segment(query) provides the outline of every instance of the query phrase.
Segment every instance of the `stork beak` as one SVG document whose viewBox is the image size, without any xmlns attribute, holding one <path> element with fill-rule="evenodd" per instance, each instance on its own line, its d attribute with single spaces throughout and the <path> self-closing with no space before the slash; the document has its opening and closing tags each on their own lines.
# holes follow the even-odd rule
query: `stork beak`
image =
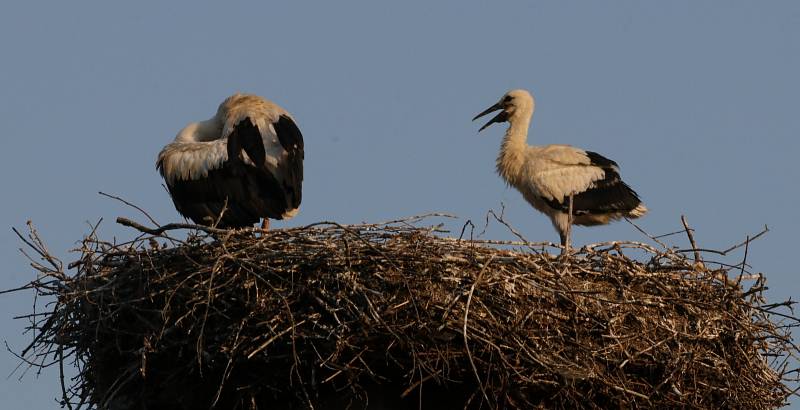
<svg viewBox="0 0 800 410">
<path fill-rule="evenodd" d="M 478 132 L 483 130 L 493 123 L 504 122 L 508 119 L 508 114 L 504 111 L 502 111 L 499 113 L 480 128 Z M 475 116 L 472 120 L 473 121 L 490 113 L 497 110 L 502 110 L 503 108 L 502 104 L 499 102 L 492 106 Z"/>
</svg>

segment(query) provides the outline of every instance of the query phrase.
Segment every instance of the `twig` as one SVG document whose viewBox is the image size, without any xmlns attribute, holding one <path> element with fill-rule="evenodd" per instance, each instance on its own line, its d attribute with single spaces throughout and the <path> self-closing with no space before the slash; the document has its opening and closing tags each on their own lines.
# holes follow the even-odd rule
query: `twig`
<svg viewBox="0 0 800 410">
<path fill-rule="evenodd" d="M 698 247 L 697 246 L 693 235 L 693 231 L 689 226 L 685 215 L 681 215 L 681 221 L 684 227 L 690 243 L 694 252 L 695 263 L 703 264 L 703 262 L 699 252 L 697 251 Z"/>
<path fill-rule="evenodd" d="M 721 251 L 723 256 L 724 255 L 730 252 L 743 246 L 747 245 L 751 242 L 757 239 L 769 231 L 768 225 L 765 225 L 763 230 L 758 233 L 752 237 L 748 236 L 746 240 L 725 250 Z"/>
<path fill-rule="evenodd" d="M 745 243 L 746 243 L 745 248 L 744 255 L 743 259 L 741 263 L 741 269 L 737 279 L 737 285 L 739 285 L 744 277 L 745 275 L 745 269 L 748 255 L 750 238 L 748 234 Z"/>
<path fill-rule="evenodd" d="M 493 260 L 495 255 L 491 255 L 493 256 L 485 263 L 471 287 L 468 296 L 466 303 L 463 326 L 463 336 L 465 348 L 467 355 L 475 376 L 478 385 L 486 401 L 487 405 L 491 406 L 491 403 L 482 382 L 478 371 L 469 348 L 468 335 L 468 320 L 470 304 L 476 287 L 480 282 L 486 270 Z"/>
<path fill-rule="evenodd" d="M 201 225 L 182 223 L 170 223 L 154 229 L 153 228 L 149 228 L 131 220 L 123 217 L 117 217 L 116 222 L 121 225 L 131 227 L 145 233 L 155 236 L 159 236 L 164 232 L 172 230 L 187 229 L 197 230 L 212 234 L 219 234 L 217 235 L 227 234 L 231 232 L 230 230 L 217 228 L 213 228 Z"/>
<path fill-rule="evenodd" d="M 510 232 L 524 243 L 526 247 L 536 254 L 541 253 L 533 247 L 533 243 L 528 240 L 518 231 L 506 221 L 504 219 L 504 212 L 505 206 L 501 201 L 501 213 L 499 216 L 495 213 L 493 209 L 489 210 L 486 215 L 485 225 L 483 231 L 479 235 L 479 237 L 483 235 L 488 227 L 490 215 L 498 222 L 505 226 Z"/>
<path fill-rule="evenodd" d="M 29 230 L 31 231 L 30 237 L 31 241 L 25 238 L 16 228 L 12 227 L 12 230 L 18 237 L 21 240 L 30 248 L 40 255 L 41 258 L 48 261 L 54 269 L 56 271 L 61 271 L 61 267 L 43 246 L 43 245 L 36 234 L 30 221 L 28 221 Z"/>
<path fill-rule="evenodd" d="M 677 231 L 667 233 L 659 235 L 652 236 L 651 238 L 655 239 L 659 239 L 675 235 L 685 233 L 685 228 Z"/>
<path fill-rule="evenodd" d="M 468 226 L 472 227 L 471 228 L 470 233 L 470 241 L 474 240 L 473 239 L 473 234 L 475 227 L 471 220 L 468 219 L 463 225 L 460 233 L 458 239 L 459 241 L 462 240 L 467 227 Z"/>
<path fill-rule="evenodd" d="M 748 236 L 748 239 L 740 243 L 730 247 L 722 251 L 712 249 L 700 248 L 696 249 L 699 252 L 704 252 L 717 254 L 723 256 L 725 256 L 732 251 L 741 247 L 747 245 L 760 237 L 766 233 L 770 231 L 766 224 L 763 230 L 757 234 L 751 237 Z M 695 249 L 681 249 L 674 251 L 680 253 L 685 252 L 694 251 Z"/>
<path fill-rule="evenodd" d="M 98 194 L 105 196 L 109 198 L 117 200 L 137 210 L 150 220 L 154 225 L 159 226 L 160 224 L 153 218 L 142 208 L 132 203 L 117 196 L 108 194 L 101 191 L 99 191 Z"/>
<path fill-rule="evenodd" d="M 665 244 L 658 239 L 661 236 L 653 236 L 651 235 L 642 228 L 640 227 L 630 219 L 629 218 L 625 218 L 625 220 L 641 233 L 649 238 L 658 244 L 663 248 L 667 250 L 671 249 Z M 681 232 L 683 231 L 678 231 Z"/>
<path fill-rule="evenodd" d="M 7 293 L 11 293 L 23 290 L 34 289 L 36 288 L 35 284 L 30 283 L 19 287 L 5 290 L 0 290 L 0 295 Z"/>
<path fill-rule="evenodd" d="M 68 409 L 73 410 L 70 400 L 68 396 L 68 390 L 65 385 L 64 378 L 65 380 L 64 367 L 64 359 L 63 352 L 64 346 L 60 344 L 57 349 L 58 353 L 59 361 L 58 359 L 59 367 L 59 376 L 60 384 L 62 392 L 62 405 L 66 405 Z"/>
<path fill-rule="evenodd" d="M 299 326 L 305 323 L 305 319 L 298 322 L 288 327 L 284 330 L 277 333 L 264 342 L 259 346 L 250 352 L 247 356 L 248 359 L 250 359 L 257 354 L 266 348 L 276 340 L 288 333 L 293 332 L 296 326 Z"/>
<path fill-rule="evenodd" d="M 436 217 L 441 217 L 446 218 L 457 219 L 458 217 L 452 214 L 447 213 L 435 212 L 430 213 L 422 214 L 397 219 L 379 222 L 374 225 L 388 225 L 400 223 L 411 223 L 420 221 L 427 218 Z"/>
</svg>

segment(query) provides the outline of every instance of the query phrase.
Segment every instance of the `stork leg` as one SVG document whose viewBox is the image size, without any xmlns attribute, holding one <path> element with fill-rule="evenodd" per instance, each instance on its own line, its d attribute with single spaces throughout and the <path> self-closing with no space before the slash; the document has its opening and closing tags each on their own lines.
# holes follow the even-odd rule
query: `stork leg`
<svg viewBox="0 0 800 410">
<path fill-rule="evenodd" d="M 270 223 L 269 222 L 269 218 L 263 218 L 262 224 L 261 227 L 262 230 L 265 231 L 269 230 Z"/>
<path fill-rule="evenodd" d="M 573 195 L 570 195 L 568 201 L 569 201 L 568 206 L 567 224 L 565 232 L 561 233 L 561 244 L 563 247 L 562 251 L 562 255 L 569 255 L 571 246 L 571 230 L 573 223 Z"/>
</svg>

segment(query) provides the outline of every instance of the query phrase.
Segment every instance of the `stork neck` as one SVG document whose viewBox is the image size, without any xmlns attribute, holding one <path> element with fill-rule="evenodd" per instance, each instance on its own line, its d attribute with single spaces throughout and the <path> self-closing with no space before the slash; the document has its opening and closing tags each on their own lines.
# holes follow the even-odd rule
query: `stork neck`
<svg viewBox="0 0 800 410">
<path fill-rule="evenodd" d="M 499 155 L 497 159 L 497 168 L 498 172 L 509 184 L 514 185 L 518 175 L 519 175 L 524 164 L 524 153 L 527 146 L 526 142 L 530 120 L 529 116 L 519 118 L 514 118 L 509 122 L 509 126 L 503 139 Z"/>
<path fill-rule="evenodd" d="M 214 117 L 209 120 L 191 123 L 179 132 L 176 138 L 176 141 L 185 142 L 203 142 L 212 141 L 221 138 L 221 127 L 218 120 Z"/>
<path fill-rule="evenodd" d="M 503 142 L 504 146 L 508 145 L 512 147 L 523 146 L 523 148 L 526 144 L 528 133 L 531 117 L 529 116 L 522 116 L 520 117 L 512 117 L 509 121 L 509 126 L 505 134 Z"/>
</svg>

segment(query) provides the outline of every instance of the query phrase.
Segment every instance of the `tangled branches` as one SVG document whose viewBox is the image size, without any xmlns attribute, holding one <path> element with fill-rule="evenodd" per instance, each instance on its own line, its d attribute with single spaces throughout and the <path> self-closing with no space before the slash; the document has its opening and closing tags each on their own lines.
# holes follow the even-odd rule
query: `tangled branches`
<svg viewBox="0 0 800 410">
<path fill-rule="evenodd" d="M 129 221 L 148 233 L 125 245 L 109 243 L 92 234 L 83 241 L 80 259 L 69 266 L 77 271 L 69 276 L 32 231 L 27 242 L 46 262 L 34 265 L 40 276 L 30 285 L 40 298 L 56 298 L 47 314 L 30 316 L 37 337 L 24 353 L 34 365 L 76 363 L 80 375 L 71 383 L 65 380 L 63 404 L 71 408 L 154 409 L 357 408 L 615 408 L 619 407 L 774 408 L 786 402 L 793 373 L 788 367 L 798 352 L 789 332 L 799 322 L 787 312 L 787 303 L 769 304 L 763 299 L 763 277 L 746 290 L 723 269 L 709 269 L 669 250 L 662 252 L 640 243 L 610 243 L 587 247 L 566 261 L 544 252 L 530 252 L 531 244 L 453 239 L 402 221 L 387 224 L 342 226 L 331 222 L 258 234 L 248 231 L 193 231 L 186 240 L 168 236 L 176 226 L 152 230 Z"/>
</svg>

